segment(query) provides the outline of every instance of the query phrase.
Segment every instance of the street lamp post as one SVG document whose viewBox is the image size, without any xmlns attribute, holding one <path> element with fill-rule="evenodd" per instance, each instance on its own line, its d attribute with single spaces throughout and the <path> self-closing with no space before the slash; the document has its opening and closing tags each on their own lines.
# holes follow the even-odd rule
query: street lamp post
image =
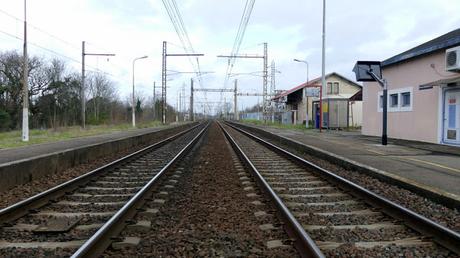
<svg viewBox="0 0 460 258">
<path fill-rule="evenodd" d="M 322 77 L 321 81 L 322 81 L 321 85 L 320 96 L 320 122 L 319 131 L 321 132 L 323 124 L 323 109 L 322 105 L 323 91 L 324 90 L 326 86 L 325 71 L 325 54 L 326 34 L 326 0 L 323 0 L 323 5 L 322 34 Z"/>
<path fill-rule="evenodd" d="M 305 60 L 293 59 L 293 61 L 298 62 L 305 63 L 307 66 L 307 86 L 308 88 L 309 78 L 309 63 L 306 61 Z M 306 100 L 306 128 L 308 128 L 308 98 L 307 94 L 305 94 Z M 305 91 L 306 93 L 306 90 Z"/>
<path fill-rule="evenodd" d="M 132 99 L 132 126 L 134 127 L 136 126 L 135 121 L 135 61 L 142 59 L 148 58 L 148 56 L 144 56 L 133 59 L 133 63 L 132 68 L 133 72 L 132 77 L 133 75 L 133 83 L 132 88 L 133 86 Z"/>
</svg>

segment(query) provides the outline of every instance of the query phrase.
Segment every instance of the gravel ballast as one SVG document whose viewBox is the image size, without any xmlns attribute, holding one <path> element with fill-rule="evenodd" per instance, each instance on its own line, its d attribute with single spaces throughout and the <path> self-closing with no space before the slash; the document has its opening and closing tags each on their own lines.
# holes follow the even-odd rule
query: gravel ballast
<svg viewBox="0 0 460 258">
<path fill-rule="evenodd" d="M 150 142 L 136 147 L 127 149 L 123 151 L 115 153 L 109 156 L 95 160 L 89 163 L 82 164 L 60 172 L 55 174 L 48 175 L 47 177 L 38 179 L 22 185 L 19 185 L 5 192 L 0 192 L 0 209 L 7 207 L 15 203 L 27 198 L 65 182 L 73 178 L 77 177 L 97 168 L 120 158 L 128 154 L 141 149 L 151 144 L 153 144 L 173 135 L 181 131 L 180 128 L 173 128 L 171 129 L 165 129 L 164 133 Z"/>
<path fill-rule="evenodd" d="M 144 232 L 134 232 L 124 231 L 122 237 L 138 237 L 142 239 L 138 246 L 120 251 L 108 249 L 104 257 L 140 256 L 163 257 L 298 257 L 297 252 L 289 243 L 287 234 L 283 231 L 278 219 L 273 215 L 274 211 L 270 205 L 261 197 L 261 193 L 248 187 L 258 188 L 253 182 L 243 183 L 249 176 L 240 165 L 236 156 L 230 152 L 230 146 L 226 141 L 219 127 L 214 123 L 203 140 L 201 148 L 193 150 L 193 154 L 167 175 L 164 183 L 145 206 L 151 209 L 159 209 L 154 216 L 145 216 L 138 214 L 134 220 L 138 221 L 148 219 L 151 223 L 150 231 Z M 286 246 L 268 249 L 268 241 L 279 240 Z M 267 223 L 276 228 L 272 230 L 262 230 Z"/>
<path fill-rule="evenodd" d="M 402 188 L 382 181 L 360 172 L 352 170 L 348 170 L 317 157 L 301 152 L 282 143 L 276 140 L 276 145 L 292 152 L 315 164 L 368 189 L 394 202 L 410 209 L 432 220 L 457 232 L 460 232 L 460 210 L 452 209 L 421 196 L 408 190 Z M 264 139 L 271 140 L 253 131 L 250 132 Z"/>
</svg>

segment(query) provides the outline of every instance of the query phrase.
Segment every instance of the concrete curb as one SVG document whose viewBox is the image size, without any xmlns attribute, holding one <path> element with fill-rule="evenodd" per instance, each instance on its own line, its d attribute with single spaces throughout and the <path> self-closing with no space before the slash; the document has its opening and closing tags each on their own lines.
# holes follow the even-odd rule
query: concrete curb
<svg viewBox="0 0 460 258">
<path fill-rule="evenodd" d="M 179 125 L 144 134 L 140 134 L 102 143 L 98 143 L 77 148 L 72 148 L 61 151 L 50 153 L 6 163 L 0 164 L 0 192 L 6 191 L 17 185 L 24 184 L 37 179 L 43 178 L 48 175 L 62 171 L 80 164 L 86 163 L 105 156 L 133 147 L 150 142 L 153 138 L 161 137 L 167 133 L 173 131 L 180 131 L 183 129 L 191 127 L 194 123 Z"/>
<path fill-rule="evenodd" d="M 234 123 L 242 127 L 257 133 L 267 138 L 289 146 L 297 150 L 328 161 L 343 168 L 357 171 L 373 177 L 416 193 L 426 198 L 451 208 L 460 209 L 460 196 L 446 192 L 440 189 L 421 184 L 409 179 L 395 175 L 389 172 L 385 171 L 363 164 L 347 158 L 319 148 L 309 145 L 300 142 L 286 137 L 274 134 L 257 127 L 240 123 Z"/>
</svg>

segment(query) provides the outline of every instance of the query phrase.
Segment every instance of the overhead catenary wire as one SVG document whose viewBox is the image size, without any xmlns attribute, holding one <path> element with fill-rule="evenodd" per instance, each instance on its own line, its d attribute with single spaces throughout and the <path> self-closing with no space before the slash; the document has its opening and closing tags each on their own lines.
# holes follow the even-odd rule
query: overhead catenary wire
<svg viewBox="0 0 460 258">
<path fill-rule="evenodd" d="M 185 24 L 179 9 L 175 0 L 162 0 L 163 4 L 172 23 L 178 37 L 180 41 L 185 52 L 189 54 L 195 54 L 195 51 L 191 43 L 188 33 L 186 29 Z M 195 63 L 191 57 L 187 57 L 197 75 L 198 84 L 203 89 L 203 84 L 201 76 L 201 69 L 198 57 L 195 58 Z M 206 99 L 206 93 L 205 96 Z"/>
<path fill-rule="evenodd" d="M 248 24 L 250 19 L 255 2 L 255 0 L 247 0 L 241 18 L 238 28 L 238 30 L 234 41 L 231 53 L 231 56 L 235 56 L 238 55 L 245 33 Z M 228 61 L 226 72 L 226 75 L 224 83 L 224 88 L 226 87 L 236 59 L 234 58 L 230 57 Z"/>
<path fill-rule="evenodd" d="M 240 21 L 231 52 L 230 57 L 227 64 L 225 78 L 223 88 L 227 88 L 229 79 L 233 69 L 236 58 L 232 57 L 238 55 L 245 33 L 248 24 L 250 19 L 255 2 L 255 0 L 246 0 L 246 1 Z M 220 102 L 223 98 L 223 92 L 220 95 Z"/>
<path fill-rule="evenodd" d="M 179 9 L 175 0 L 163 0 L 163 3 L 166 10 L 176 32 L 182 45 L 182 47 L 186 53 L 193 54 L 195 53 L 194 49 L 192 45 L 181 14 Z M 191 57 L 188 58 L 192 66 L 195 70 L 198 76 L 199 82 L 201 87 L 202 85 L 200 76 L 201 71 L 200 64 L 197 57 L 196 60 L 196 66 Z"/>
<path fill-rule="evenodd" d="M 28 43 L 29 44 L 52 54 L 66 59 L 78 64 L 82 64 L 80 63 L 82 62 L 76 59 L 60 53 L 56 51 L 40 45 L 29 40 Z M 87 67 L 92 68 L 88 71 L 96 72 L 111 76 L 111 77 L 116 78 L 118 78 L 117 77 L 110 73 L 103 71 L 98 68 L 92 66 L 86 65 Z M 24 39 L 20 37 L 10 33 L 0 30 L 0 33 L 21 41 Z"/>
</svg>

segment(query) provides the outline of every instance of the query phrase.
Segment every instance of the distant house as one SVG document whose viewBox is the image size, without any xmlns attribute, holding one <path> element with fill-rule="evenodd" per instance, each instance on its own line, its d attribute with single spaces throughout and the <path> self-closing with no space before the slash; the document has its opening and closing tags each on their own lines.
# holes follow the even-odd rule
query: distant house
<svg viewBox="0 0 460 258">
<path fill-rule="evenodd" d="M 455 64 L 460 65 L 460 29 L 457 29 L 388 59 L 382 62 L 382 75 L 388 82 L 388 137 L 444 144 L 460 145 L 460 67 L 455 68 Z M 382 89 L 376 82 L 365 82 L 363 89 L 363 120 L 362 133 L 366 135 L 381 135 L 382 125 Z M 450 72 L 446 67 L 446 62 L 454 62 Z M 451 54 L 449 58 L 445 55 L 447 51 L 457 53 Z M 457 46 L 457 50 L 451 50 Z"/>
<path fill-rule="evenodd" d="M 338 128 L 353 126 L 360 126 L 362 119 L 362 109 L 361 96 L 362 86 L 354 82 L 339 74 L 334 72 L 326 75 L 326 86 L 327 90 L 323 94 L 323 127 Z M 274 101 L 285 104 L 284 113 L 281 119 L 284 123 L 303 124 L 307 122 L 317 128 L 319 128 L 319 90 L 321 86 L 321 76 L 279 94 L 273 98 Z"/>
</svg>

